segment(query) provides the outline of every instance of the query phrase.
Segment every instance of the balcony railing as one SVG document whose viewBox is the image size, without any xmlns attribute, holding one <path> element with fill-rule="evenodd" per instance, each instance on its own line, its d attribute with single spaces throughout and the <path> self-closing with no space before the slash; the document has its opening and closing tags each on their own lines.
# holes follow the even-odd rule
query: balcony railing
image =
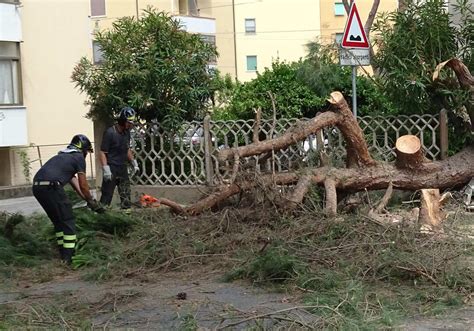
<svg viewBox="0 0 474 331">
<path fill-rule="evenodd" d="M 27 111 L 25 107 L 17 106 L 19 107 L 0 107 L 0 147 L 16 146 L 20 146 L 28 144 L 27 123 Z"/>
</svg>

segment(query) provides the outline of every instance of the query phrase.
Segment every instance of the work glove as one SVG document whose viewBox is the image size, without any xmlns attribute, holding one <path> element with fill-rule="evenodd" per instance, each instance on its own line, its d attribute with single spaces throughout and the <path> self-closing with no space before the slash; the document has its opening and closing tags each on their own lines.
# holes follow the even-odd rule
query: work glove
<svg viewBox="0 0 474 331">
<path fill-rule="evenodd" d="M 135 159 L 131 161 L 133 168 L 133 175 L 137 173 L 140 169 L 136 160 Z"/>
<path fill-rule="evenodd" d="M 112 179 L 112 175 L 111 170 L 109 165 L 105 165 L 104 167 L 103 165 L 103 177 L 104 181 L 111 181 Z"/>
<path fill-rule="evenodd" d="M 100 214 L 104 213 L 105 211 L 104 207 L 101 206 L 97 200 L 93 199 L 87 202 L 87 206 L 93 211 Z"/>
</svg>

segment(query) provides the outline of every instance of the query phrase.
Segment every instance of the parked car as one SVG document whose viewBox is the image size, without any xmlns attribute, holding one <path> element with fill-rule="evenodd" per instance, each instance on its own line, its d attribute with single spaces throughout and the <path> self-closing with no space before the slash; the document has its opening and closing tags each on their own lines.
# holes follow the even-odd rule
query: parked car
<svg viewBox="0 0 474 331">
<path fill-rule="evenodd" d="M 175 143 L 181 143 L 184 145 L 191 145 L 196 146 L 201 144 L 204 143 L 204 128 L 200 126 L 192 126 L 185 130 L 183 134 L 179 134 L 179 133 L 175 135 L 174 140 Z M 214 142 L 216 138 L 212 137 L 211 136 L 211 141 Z"/>
</svg>

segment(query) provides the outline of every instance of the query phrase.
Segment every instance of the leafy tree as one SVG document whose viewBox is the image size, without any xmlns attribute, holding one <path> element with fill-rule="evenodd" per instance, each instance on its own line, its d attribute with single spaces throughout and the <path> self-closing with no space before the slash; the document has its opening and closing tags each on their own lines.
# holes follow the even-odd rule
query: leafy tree
<svg viewBox="0 0 474 331">
<path fill-rule="evenodd" d="M 222 119 L 249 119 L 254 117 L 254 109 L 261 108 L 263 117 L 271 117 L 273 113 L 272 101 L 269 92 L 273 94 L 277 111 L 277 117 L 300 117 L 312 114 L 324 104 L 325 100 L 312 92 L 302 81 L 298 79 L 298 72 L 301 62 L 288 63 L 277 61 L 273 63 L 271 68 L 265 68 L 264 73 L 258 73 L 256 78 L 251 81 L 243 83 L 237 83 L 230 98 L 227 107 L 215 112 L 214 117 Z"/>
<path fill-rule="evenodd" d="M 405 114 L 423 114 L 427 113 L 436 114 L 443 108 L 450 110 L 450 146 L 455 150 L 465 144 L 468 134 L 465 129 L 467 124 L 460 117 L 452 115 L 465 113 L 464 105 L 469 101 L 469 91 L 463 90 L 459 85 L 452 71 L 443 70 L 441 80 L 433 81 L 432 77 L 437 65 L 451 58 L 458 57 L 472 70 L 472 58 L 473 12 L 469 5 L 467 0 L 458 1 L 457 11 L 461 13 L 461 21 L 459 25 L 452 24 L 451 16 L 446 9 L 444 0 L 427 0 L 422 2 L 418 1 L 406 1 L 404 10 L 392 13 L 381 17 L 374 25 L 374 30 L 379 34 L 377 42 L 378 51 L 374 59 L 379 70 L 379 81 L 385 94 L 398 108 L 398 113 Z"/>
<path fill-rule="evenodd" d="M 277 117 L 312 117 L 319 111 L 326 110 L 326 100 L 332 91 L 337 90 L 346 95 L 349 103 L 352 95 L 351 70 L 338 64 L 337 49 L 332 45 L 322 45 L 316 42 L 312 42 L 308 45 L 308 54 L 305 60 L 290 63 L 277 61 L 273 63 L 271 68 L 267 68 L 252 81 L 244 83 L 237 83 L 233 90 L 224 93 L 228 101 L 222 108 L 214 112 L 214 118 L 223 119 L 247 119 L 254 118 L 254 109 L 261 108 L 264 116 L 272 117 L 272 103 L 269 91 L 274 95 L 277 112 Z M 358 91 L 358 107 L 361 115 L 376 113 L 393 113 L 395 109 L 383 94 L 379 90 L 371 77 L 361 75 L 357 77 Z"/>
<path fill-rule="evenodd" d="M 400 112 L 405 114 L 420 113 L 437 113 L 443 107 L 449 109 L 458 108 L 461 102 L 465 97 L 465 93 L 451 83 L 455 80 L 447 80 L 448 85 L 433 82 L 432 76 L 437 64 L 457 56 L 459 51 L 459 45 L 464 44 L 466 36 L 458 33 L 457 28 L 450 24 L 450 16 L 445 9 L 443 0 L 429 0 L 422 2 L 409 2 L 403 12 L 395 12 L 381 18 L 374 24 L 374 30 L 380 34 L 377 40 L 378 51 L 374 59 L 380 69 L 380 81 L 387 96 L 396 104 Z"/>
<path fill-rule="evenodd" d="M 299 69 L 298 76 L 302 82 L 312 90 L 317 95 L 325 99 L 328 97 L 331 92 L 336 90 L 342 92 L 350 105 L 352 102 L 352 72 L 350 67 L 339 65 L 338 52 L 338 45 L 322 45 L 317 42 L 311 42 L 307 44 L 308 52 L 306 59 L 301 65 Z M 390 114 L 396 112 L 395 108 L 382 92 L 374 79 L 367 75 L 357 75 L 357 98 L 358 112 L 360 115 L 377 114 Z"/>
<path fill-rule="evenodd" d="M 175 127 L 184 120 L 199 118 L 206 107 L 213 93 L 213 76 L 207 71 L 207 64 L 211 58 L 217 55 L 215 48 L 203 42 L 198 35 L 190 34 L 180 29 L 179 23 L 165 13 L 148 8 L 144 16 L 137 20 L 131 17 L 124 17 L 115 22 L 111 30 L 96 33 L 95 38 L 103 53 L 103 63 L 96 65 L 86 58 L 82 58 L 73 71 L 72 78 L 78 88 L 88 96 L 87 102 L 91 107 L 88 115 L 94 119 L 109 120 L 123 105 L 129 105 L 137 109 L 139 116 L 146 120 L 157 120 L 169 127 Z"/>
</svg>

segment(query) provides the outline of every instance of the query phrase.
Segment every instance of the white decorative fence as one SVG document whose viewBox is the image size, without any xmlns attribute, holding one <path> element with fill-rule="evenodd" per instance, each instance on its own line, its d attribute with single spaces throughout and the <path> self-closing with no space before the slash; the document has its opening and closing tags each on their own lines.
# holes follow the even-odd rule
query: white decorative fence
<svg viewBox="0 0 474 331">
<path fill-rule="evenodd" d="M 254 120 L 222 121 L 211 121 L 209 116 L 202 122 L 195 121 L 186 123 L 176 132 L 167 132 L 157 124 L 150 124 L 135 128 L 133 135 L 133 145 L 141 170 L 132 178 L 133 184 L 148 185 L 211 185 L 216 183 L 222 178 L 229 176 L 231 165 L 219 167 L 216 157 L 216 151 L 223 148 L 247 145 L 252 142 Z M 367 141 L 369 150 L 374 158 L 389 161 L 393 159 L 395 142 L 398 137 L 407 134 L 413 134 L 420 138 L 427 157 L 433 160 L 443 158 L 447 155 L 447 129 L 446 112 L 441 112 L 439 116 L 428 115 L 360 117 L 358 120 Z M 259 165 L 261 171 L 282 171 L 296 169 L 302 165 L 318 166 L 317 150 L 323 147 L 330 156 L 334 165 L 343 162 L 345 155 L 344 141 L 337 128 L 326 128 L 319 139 L 311 135 L 303 142 L 297 143 L 283 150 L 277 151 Z M 262 121 L 259 134 L 261 140 L 281 135 L 300 119 L 281 119 L 274 123 L 270 121 Z M 257 161 L 258 155 L 240 161 L 245 162 Z"/>
</svg>

